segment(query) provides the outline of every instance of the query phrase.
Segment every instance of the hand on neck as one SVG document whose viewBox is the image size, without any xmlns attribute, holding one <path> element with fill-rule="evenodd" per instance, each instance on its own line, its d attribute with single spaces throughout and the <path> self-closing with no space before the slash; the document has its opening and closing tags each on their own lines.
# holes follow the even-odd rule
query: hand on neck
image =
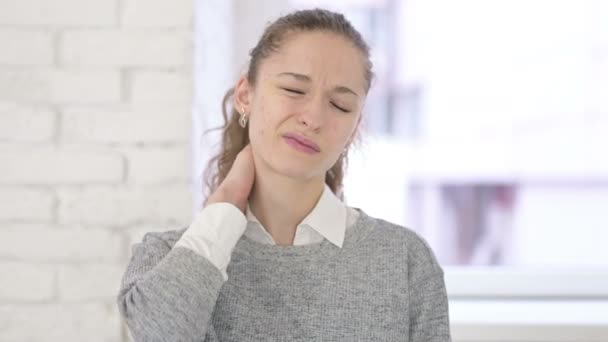
<svg viewBox="0 0 608 342">
<path fill-rule="evenodd" d="M 294 238 L 298 224 L 310 213 L 317 203 L 325 188 L 324 178 L 316 178 L 304 181 L 292 178 L 268 171 L 270 172 L 257 172 L 253 188 L 249 200 L 250 209 L 259 221 L 272 237 L 277 245 L 293 245 Z"/>
</svg>

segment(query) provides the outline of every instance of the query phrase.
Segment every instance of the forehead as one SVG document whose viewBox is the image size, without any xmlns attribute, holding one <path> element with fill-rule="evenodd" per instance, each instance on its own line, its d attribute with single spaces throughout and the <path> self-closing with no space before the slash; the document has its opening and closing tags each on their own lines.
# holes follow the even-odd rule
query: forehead
<svg viewBox="0 0 608 342">
<path fill-rule="evenodd" d="M 342 83 L 356 88 L 363 93 L 365 92 L 365 79 L 364 56 L 353 43 L 338 34 L 319 31 L 311 32 L 295 32 L 287 35 L 277 51 L 270 54 L 260 65 L 260 71 L 264 74 L 263 77 L 272 77 L 278 73 L 287 71 L 310 75 L 313 80 L 324 81 L 332 83 Z"/>
</svg>

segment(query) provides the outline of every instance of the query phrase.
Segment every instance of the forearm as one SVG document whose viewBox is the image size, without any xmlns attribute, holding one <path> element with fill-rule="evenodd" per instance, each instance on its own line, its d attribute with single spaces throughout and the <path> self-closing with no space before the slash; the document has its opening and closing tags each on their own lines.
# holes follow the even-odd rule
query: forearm
<svg viewBox="0 0 608 342">
<path fill-rule="evenodd" d="M 154 268 L 142 274 L 139 278 L 125 283 L 121 289 L 118 300 L 119 308 L 130 330 L 133 337 L 136 341 L 180 341 L 201 340 L 205 335 L 210 324 L 211 317 L 223 280 L 219 271 L 210 261 L 191 250 L 184 248 L 178 247 L 172 249 Z"/>
</svg>

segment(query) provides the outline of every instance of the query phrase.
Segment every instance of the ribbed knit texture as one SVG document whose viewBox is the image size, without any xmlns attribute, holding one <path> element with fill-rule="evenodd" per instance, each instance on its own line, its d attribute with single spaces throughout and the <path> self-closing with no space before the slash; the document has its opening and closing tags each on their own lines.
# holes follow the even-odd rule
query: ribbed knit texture
<svg viewBox="0 0 608 342">
<path fill-rule="evenodd" d="M 426 242 L 411 230 L 370 216 L 358 209 L 361 214 L 355 224 L 347 230 L 343 248 L 332 245 L 329 241 L 303 246 L 283 246 L 263 244 L 243 236 L 236 245 L 227 271 L 229 279 L 224 283 L 219 271 L 208 260 L 189 249 L 173 246 L 186 229 L 146 234 L 142 242 L 133 246 L 133 255 L 126 270 L 117 300 L 120 311 L 135 341 L 450 341 L 448 305 L 442 270 Z"/>
</svg>

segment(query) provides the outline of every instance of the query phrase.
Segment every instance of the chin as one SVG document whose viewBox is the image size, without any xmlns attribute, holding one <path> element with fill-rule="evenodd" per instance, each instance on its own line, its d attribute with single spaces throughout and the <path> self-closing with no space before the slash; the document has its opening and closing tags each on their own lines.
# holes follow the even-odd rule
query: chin
<svg viewBox="0 0 608 342">
<path fill-rule="evenodd" d="M 315 155 L 310 155 L 297 151 L 284 143 L 271 149 L 265 149 L 266 153 L 262 152 L 262 158 L 269 169 L 276 173 L 293 179 L 302 180 L 308 180 L 321 177 L 320 178 L 325 179 L 325 175 L 327 171 L 331 166 L 327 160 L 327 156 L 322 152 Z"/>
<path fill-rule="evenodd" d="M 297 155 L 285 156 L 277 154 L 271 158 L 270 167 L 276 172 L 287 177 L 300 180 L 308 180 L 322 176 L 324 177 L 326 171 L 318 160 L 298 157 Z"/>
</svg>

